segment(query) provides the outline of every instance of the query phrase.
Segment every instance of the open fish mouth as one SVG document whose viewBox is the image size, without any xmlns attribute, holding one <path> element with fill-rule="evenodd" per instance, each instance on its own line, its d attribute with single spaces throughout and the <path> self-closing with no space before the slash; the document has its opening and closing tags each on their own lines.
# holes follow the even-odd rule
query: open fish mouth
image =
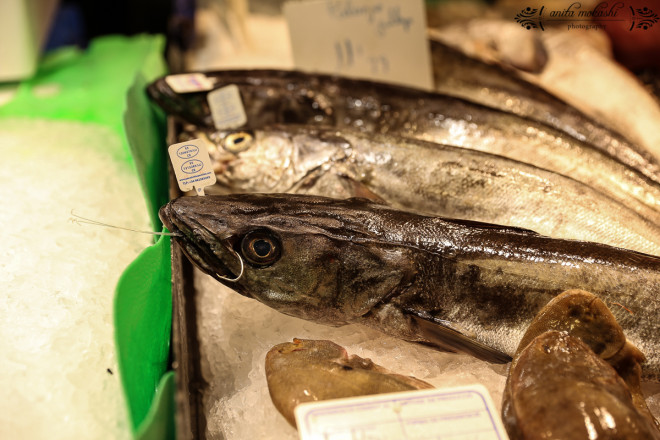
<svg viewBox="0 0 660 440">
<path fill-rule="evenodd" d="M 204 227 L 193 220 L 182 218 L 172 208 L 170 203 L 160 208 L 159 217 L 167 229 L 174 234 L 172 238 L 174 242 L 178 244 L 188 258 L 202 271 L 220 282 L 224 282 L 228 279 L 237 278 L 239 271 L 234 272 L 225 262 L 236 258 L 232 249 L 232 245 L 229 240 L 220 240 Z M 215 246 L 209 244 L 215 242 Z"/>
</svg>

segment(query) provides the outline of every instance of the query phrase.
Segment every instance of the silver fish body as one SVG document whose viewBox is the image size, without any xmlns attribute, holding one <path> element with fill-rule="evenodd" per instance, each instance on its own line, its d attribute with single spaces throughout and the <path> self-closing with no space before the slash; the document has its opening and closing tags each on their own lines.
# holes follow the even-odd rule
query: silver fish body
<svg viewBox="0 0 660 440">
<path fill-rule="evenodd" d="M 467 219 L 530 229 L 551 237 L 598 242 L 660 256 L 660 215 L 655 224 L 597 191 L 575 180 L 515 160 L 474 150 L 438 144 L 386 134 L 367 134 L 356 130 L 289 126 L 211 136 L 219 147 L 212 155 L 224 163 L 217 177 L 226 192 L 284 192 L 319 195 L 337 198 L 364 196 L 384 200 L 392 206 L 446 217 Z"/>
<path fill-rule="evenodd" d="M 435 88 L 438 92 L 460 97 L 521 116 L 544 124 L 566 133 L 575 138 L 593 145 L 654 180 L 660 175 L 660 165 L 650 152 L 638 146 L 615 131 L 594 120 L 569 104 L 538 86 L 517 75 L 515 69 L 508 70 L 496 64 L 490 64 L 472 57 L 436 38 L 430 38 L 430 44 L 434 68 Z"/>
<path fill-rule="evenodd" d="M 174 239 L 199 268 L 243 295 L 250 296 L 285 314 L 335 326 L 353 322 L 368 325 L 402 339 L 427 343 L 446 350 L 464 351 L 484 359 L 500 362 L 509 361 L 531 320 L 542 307 L 555 296 L 568 289 L 585 289 L 597 295 L 609 306 L 631 342 L 649 357 L 644 366 L 645 377 L 660 381 L 660 299 L 660 258 L 593 243 L 553 239 L 522 229 L 419 215 L 393 209 L 360 199 L 338 200 L 313 196 L 244 194 L 227 196 L 183 197 L 161 207 L 160 217 L 170 230 L 180 235 Z"/>
<path fill-rule="evenodd" d="M 430 141 L 489 152 L 532 164 L 538 167 L 571 177 L 604 193 L 651 220 L 660 210 L 660 173 L 649 175 L 643 168 L 637 169 L 611 155 L 603 149 L 539 122 L 452 96 L 367 81 L 354 80 L 322 75 L 311 75 L 295 72 L 265 70 L 267 71 L 226 71 L 206 73 L 217 87 L 233 84 L 239 87 L 248 119 L 247 128 L 257 128 L 276 123 L 292 123 L 322 125 L 341 127 L 351 126 L 370 133 L 394 133 Z M 212 130 L 213 126 L 205 94 L 176 95 L 163 81 L 154 83 L 150 88 L 150 93 L 164 109 L 201 128 Z"/>
</svg>

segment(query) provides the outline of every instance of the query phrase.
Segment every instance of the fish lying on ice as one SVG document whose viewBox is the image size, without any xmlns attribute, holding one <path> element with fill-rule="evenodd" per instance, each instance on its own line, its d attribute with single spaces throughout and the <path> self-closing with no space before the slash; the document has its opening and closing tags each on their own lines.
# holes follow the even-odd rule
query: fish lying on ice
<svg viewBox="0 0 660 440">
<path fill-rule="evenodd" d="M 585 291 L 574 290 L 565 292 L 551 300 L 535 318 L 522 340 L 510 368 L 503 398 L 503 421 L 512 440 L 524 440 L 558 438 L 567 440 L 596 439 L 659 439 L 660 435 L 653 417 L 647 407 L 640 389 L 640 363 L 645 356 L 627 341 L 623 331 L 604 303 L 595 296 Z"/>
<path fill-rule="evenodd" d="M 468 221 L 452 220 L 405 212 L 360 199 L 338 200 L 315 196 L 242 194 L 227 196 L 181 197 L 160 208 L 160 217 L 169 230 L 179 235 L 173 239 L 201 270 L 240 293 L 260 301 L 283 313 L 330 325 L 361 323 L 403 339 L 426 343 L 441 349 L 466 352 L 492 362 L 509 362 L 534 315 L 555 296 L 568 289 L 590 290 L 611 307 L 629 340 L 649 357 L 642 369 L 647 379 L 660 379 L 660 258 L 595 243 L 552 239 L 527 230 Z"/>
<path fill-rule="evenodd" d="M 210 134 L 217 148 L 210 151 L 220 164 L 216 179 L 226 192 L 284 192 L 309 194 L 340 198 L 362 196 L 385 201 L 392 206 L 446 217 L 467 219 L 525 228 L 553 237 L 598 242 L 660 256 L 660 214 L 653 223 L 580 182 L 521 162 L 483 152 L 400 137 L 392 134 L 366 134 L 357 130 L 285 125 L 270 129 Z"/>
<path fill-rule="evenodd" d="M 610 125 L 603 125 L 566 102 L 533 83 L 528 81 L 515 71 L 468 55 L 462 51 L 441 40 L 449 31 L 429 30 L 431 36 L 430 40 L 436 91 L 450 95 L 459 97 L 505 111 L 548 125 L 573 137 L 596 146 L 622 162 L 638 170 L 648 177 L 656 180 L 660 173 L 660 167 L 657 158 L 652 156 L 649 147 L 644 149 L 612 129 Z M 540 34 L 530 32 L 511 22 L 505 22 L 504 26 L 511 24 L 527 39 L 541 38 Z M 481 27 L 474 26 L 474 34 L 484 29 L 483 21 Z M 520 40 L 517 36 L 509 35 L 513 44 Z M 555 84 L 559 79 L 555 77 L 544 85 Z M 458 41 L 461 33 L 457 31 L 453 41 Z M 502 37 L 502 33 L 492 33 L 496 37 Z M 564 60 L 563 65 L 573 64 Z M 572 93 L 579 92 L 573 86 Z"/>
<path fill-rule="evenodd" d="M 415 378 L 394 373 L 374 363 L 370 360 L 354 355 L 349 356 L 344 348 L 328 340 L 308 340 L 294 339 L 293 342 L 278 344 L 269 351 L 266 357 L 266 374 L 269 391 L 274 405 L 292 426 L 296 426 L 294 410 L 299 403 L 376 394 L 434 388 L 430 384 Z"/>
<path fill-rule="evenodd" d="M 387 84 L 322 75 L 311 75 L 298 72 L 267 70 L 237 70 L 205 73 L 219 87 L 234 83 L 240 90 L 248 120 L 247 128 L 259 128 L 275 123 L 297 123 L 340 127 L 352 126 L 368 132 L 395 133 L 440 143 L 464 147 L 497 154 L 534 165 L 570 177 L 604 193 L 647 218 L 657 216 L 660 209 L 660 173 L 645 174 L 644 167 L 636 170 L 602 149 L 542 123 L 455 97 Z M 177 116 L 201 129 L 213 130 L 213 124 L 204 93 L 176 95 L 163 80 L 150 85 L 150 95 L 169 113 Z"/>
</svg>

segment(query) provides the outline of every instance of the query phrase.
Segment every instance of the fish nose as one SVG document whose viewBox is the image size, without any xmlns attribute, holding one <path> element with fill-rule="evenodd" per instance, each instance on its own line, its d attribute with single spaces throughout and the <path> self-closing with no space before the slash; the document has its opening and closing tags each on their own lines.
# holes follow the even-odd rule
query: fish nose
<svg viewBox="0 0 660 440">
<path fill-rule="evenodd" d="M 164 225 L 168 230 L 172 231 L 175 229 L 170 216 L 171 211 L 170 204 L 168 203 L 160 208 L 158 214 L 160 219 Z"/>
</svg>

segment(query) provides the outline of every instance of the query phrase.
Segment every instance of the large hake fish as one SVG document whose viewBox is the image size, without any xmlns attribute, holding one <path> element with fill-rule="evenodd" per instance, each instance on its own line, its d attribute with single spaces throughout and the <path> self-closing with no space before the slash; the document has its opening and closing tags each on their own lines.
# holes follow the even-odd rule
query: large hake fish
<svg viewBox="0 0 660 440">
<path fill-rule="evenodd" d="M 660 211 L 660 173 L 647 173 L 643 168 L 633 168 L 599 147 L 577 139 L 566 133 L 533 120 L 455 97 L 408 88 L 367 81 L 355 80 L 323 75 L 310 75 L 299 72 L 265 70 L 261 71 L 222 71 L 205 73 L 218 87 L 234 83 L 240 90 L 248 120 L 247 128 L 260 128 L 272 123 L 293 123 L 323 125 L 339 127 L 352 126 L 368 132 L 395 133 L 440 143 L 484 151 L 508 157 L 568 176 L 601 191 L 649 219 Z M 172 92 L 164 81 L 158 81 L 149 87 L 152 96 L 164 109 L 201 128 L 214 129 L 205 93 L 178 95 Z"/>
<path fill-rule="evenodd" d="M 660 258 L 594 243 L 553 239 L 522 229 L 408 213 L 360 199 L 338 200 L 314 196 L 242 194 L 238 195 L 177 198 L 161 208 L 160 216 L 166 226 L 177 235 L 174 240 L 201 270 L 245 296 L 252 297 L 285 314 L 335 326 L 360 322 L 402 339 L 426 343 L 442 349 L 467 352 L 493 362 L 509 362 L 532 318 L 551 298 L 568 289 L 585 289 L 597 295 L 609 306 L 631 342 L 648 356 L 643 375 L 660 381 L 660 299 Z"/>
<path fill-rule="evenodd" d="M 580 182 L 521 162 L 483 152 L 386 134 L 368 134 L 356 130 L 286 125 L 270 129 L 211 134 L 218 150 L 212 149 L 212 154 L 221 164 L 217 175 L 218 181 L 228 192 L 245 193 L 250 192 L 301 193 L 340 198 L 363 196 L 384 200 L 392 206 L 446 217 L 467 219 L 532 229 L 544 235 L 560 238 L 599 242 L 660 256 L 660 214 L 650 221 Z"/>
</svg>

